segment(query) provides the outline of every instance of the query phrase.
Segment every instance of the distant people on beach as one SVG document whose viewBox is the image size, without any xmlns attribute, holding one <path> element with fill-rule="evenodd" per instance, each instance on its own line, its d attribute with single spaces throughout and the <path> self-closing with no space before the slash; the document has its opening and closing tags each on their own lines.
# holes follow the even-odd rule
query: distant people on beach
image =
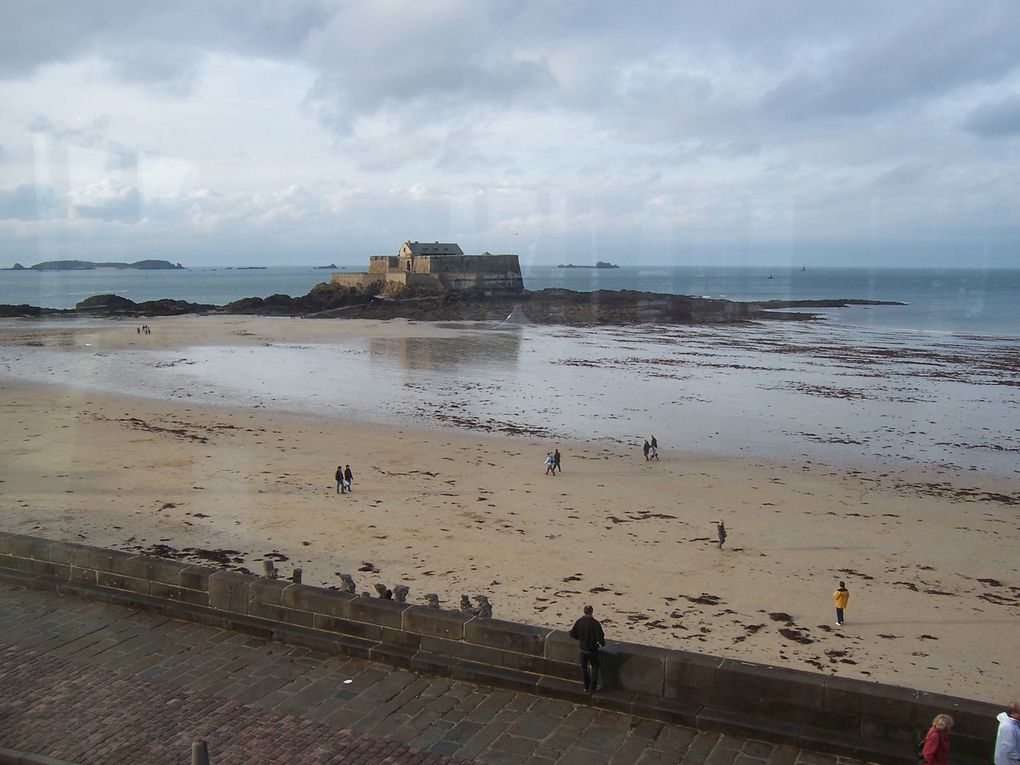
<svg viewBox="0 0 1020 765">
<path fill-rule="evenodd" d="M 545 475 L 551 475 L 549 474 L 555 475 L 554 469 L 555 465 L 555 461 L 552 453 L 550 451 L 547 455 L 545 462 L 546 468 Z"/>
<path fill-rule="evenodd" d="M 836 614 L 836 626 L 843 626 L 844 622 L 844 610 L 847 606 L 850 594 L 843 581 L 839 581 L 839 586 L 833 594 Z"/>
<path fill-rule="evenodd" d="M 648 461 L 650 457 L 651 446 L 648 440 L 646 439 L 643 445 L 643 452 L 645 460 Z"/>
<path fill-rule="evenodd" d="M 721 520 L 715 522 L 717 526 L 718 549 L 722 550 L 727 537 L 727 532 L 723 521 Z"/>
<path fill-rule="evenodd" d="M 553 454 L 553 472 L 562 472 L 561 463 L 561 457 L 560 453 L 557 447 Z"/>
<path fill-rule="evenodd" d="M 579 661 L 581 669 L 583 687 L 586 692 L 594 692 L 599 690 L 599 675 L 600 667 L 599 648 L 605 646 L 605 636 L 602 626 L 593 616 L 593 606 L 585 605 L 583 609 L 584 615 L 575 622 L 569 633 L 571 637 L 579 641 Z"/>
<path fill-rule="evenodd" d="M 345 466 L 344 473 L 344 477 L 347 491 L 352 493 L 353 491 L 352 487 L 353 483 L 353 474 L 349 464 Z"/>
<path fill-rule="evenodd" d="M 1014 701 L 1009 703 L 1007 711 L 999 713 L 996 718 L 999 723 L 995 744 L 994 765 L 1020 765 L 1020 706 Z"/>
<path fill-rule="evenodd" d="M 947 714 L 940 713 L 934 718 L 931 726 L 925 736 L 922 748 L 922 758 L 923 765 L 948 765 L 950 744 L 948 735 L 954 724 L 953 718 Z"/>
</svg>

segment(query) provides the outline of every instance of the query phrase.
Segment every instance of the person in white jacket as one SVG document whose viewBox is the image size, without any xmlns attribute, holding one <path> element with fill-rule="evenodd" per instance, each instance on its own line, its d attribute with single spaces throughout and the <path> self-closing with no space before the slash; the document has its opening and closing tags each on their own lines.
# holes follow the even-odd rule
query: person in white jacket
<svg viewBox="0 0 1020 765">
<path fill-rule="evenodd" d="M 996 718 L 999 722 L 999 726 L 995 744 L 994 765 L 1020 765 L 1020 706 L 1015 702 L 1010 702 L 1006 712 L 999 713 Z"/>
</svg>

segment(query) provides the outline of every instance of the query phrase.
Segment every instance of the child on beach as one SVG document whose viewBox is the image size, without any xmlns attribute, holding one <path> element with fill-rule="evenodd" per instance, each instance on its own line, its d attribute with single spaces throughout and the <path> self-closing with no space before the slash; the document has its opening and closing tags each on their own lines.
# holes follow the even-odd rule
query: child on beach
<svg viewBox="0 0 1020 765">
<path fill-rule="evenodd" d="M 833 594 L 836 613 L 836 625 L 841 627 L 844 623 L 844 609 L 846 608 L 849 598 L 849 593 L 843 581 L 840 581 L 838 589 Z"/>
</svg>

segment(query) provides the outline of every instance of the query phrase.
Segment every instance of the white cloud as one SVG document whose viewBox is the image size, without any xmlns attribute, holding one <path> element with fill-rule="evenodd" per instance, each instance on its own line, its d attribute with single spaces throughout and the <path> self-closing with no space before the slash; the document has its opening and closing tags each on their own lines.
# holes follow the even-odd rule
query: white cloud
<svg viewBox="0 0 1020 765">
<path fill-rule="evenodd" d="M 572 247 L 599 247 L 606 258 L 668 257 L 697 245 L 715 252 L 743 241 L 741 253 L 799 247 L 852 251 L 854 243 L 914 241 L 937 214 L 939 236 L 956 241 L 974 240 L 1008 260 L 1020 238 L 1016 152 L 1002 150 L 1019 136 L 1020 10 L 1012 2 L 936 0 L 923 6 L 872 2 L 823 6 L 792 0 L 769 3 L 566 3 L 379 0 L 373 3 L 133 3 L 99 0 L 75 7 L 43 2 L 12 9 L 0 34 L 0 96 L 6 107 L 0 130 L 0 230 L 20 240 L 54 230 L 68 249 L 156 247 L 174 260 L 277 257 L 300 241 L 311 262 L 389 251 L 402 238 L 460 239 L 467 250 L 525 248 L 537 261 L 556 262 Z"/>
</svg>

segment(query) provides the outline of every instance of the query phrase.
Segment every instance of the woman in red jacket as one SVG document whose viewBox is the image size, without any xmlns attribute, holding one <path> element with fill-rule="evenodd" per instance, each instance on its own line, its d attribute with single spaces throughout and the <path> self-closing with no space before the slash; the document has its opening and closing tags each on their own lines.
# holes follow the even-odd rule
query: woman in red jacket
<svg viewBox="0 0 1020 765">
<path fill-rule="evenodd" d="M 953 725 L 953 718 L 947 714 L 937 714 L 933 720 L 931 727 L 925 737 L 923 748 L 923 765 L 948 765 L 949 748 L 950 748 L 948 734 Z"/>
</svg>

